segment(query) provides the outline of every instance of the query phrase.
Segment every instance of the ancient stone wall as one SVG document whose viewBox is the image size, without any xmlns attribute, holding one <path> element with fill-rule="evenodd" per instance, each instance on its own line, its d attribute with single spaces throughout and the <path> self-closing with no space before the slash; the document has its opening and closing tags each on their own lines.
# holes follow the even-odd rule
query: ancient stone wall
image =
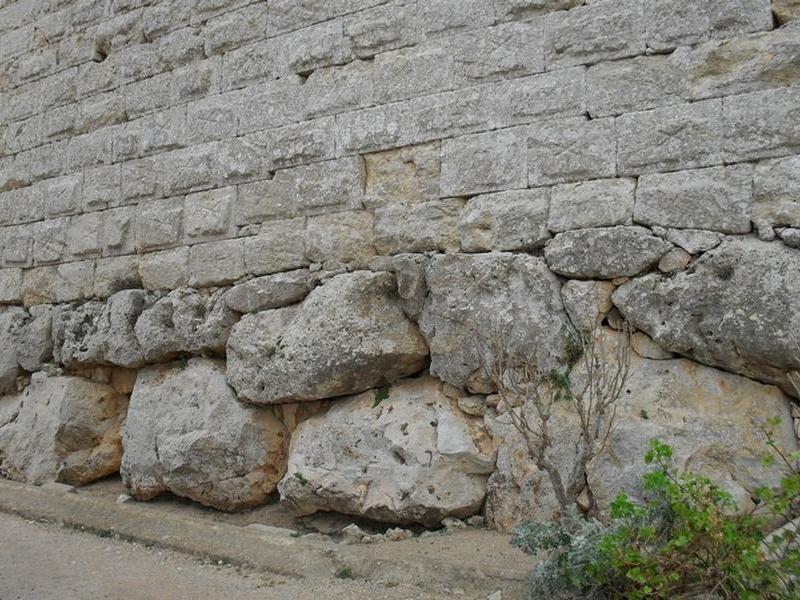
<svg viewBox="0 0 800 600">
<path fill-rule="evenodd" d="M 780 443 L 797 448 L 787 374 L 800 368 L 800 20 L 796 0 L 0 0 L 0 399 L 0 473 L 19 480 L 85 483 L 117 471 L 140 500 L 168 491 L 229 511 L 263 503 L 274 490 L 299 513 L 331 509 L 392 522 L 437 525 L 444 517 L 484 513 L 496 528 L 551 514 L 556 505 L 547 479 L 527 458 L 484 370 L 489 337 L 548 366 L 564 365 L 574 333 L 601 323 L 609 337 L 624 317 L 635 327 L 632 374 L 608 450 L 586 473 L 601 507 L 620 489 L 633 490 L 647 441 L 656 436 L 674 444 L 680 461 L 708 472 L 740 498 L 779 475 L 760 466 L 758 424 L 778 415 Z M 574 433 L 566 417 L 558 426 L 558 458 L 569 461 Z"/>
</svg>

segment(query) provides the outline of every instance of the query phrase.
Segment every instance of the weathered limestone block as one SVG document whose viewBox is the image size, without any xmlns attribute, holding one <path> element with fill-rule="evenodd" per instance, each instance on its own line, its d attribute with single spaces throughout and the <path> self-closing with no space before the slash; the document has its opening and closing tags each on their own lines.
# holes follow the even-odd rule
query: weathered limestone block
<svg viewBox="0 0 800 600">
<path fill-rule="evenodd" d="M 679 46 L 692 45 L 707 39 L 725 39 L 734 37 L 740 34 L 755 31 L 769 30 L 773 27 L 770 0 L 720 0 L 710 4 L 705 0 L 645 0 L 645 20 L 647 24 L 646 38 L 648 47 L 658 51 L 667 51 Z"/>
<path fill-rule="evenodd" d="M 39 484 L 49 481 L 57 481 L 74 485 L 82 485 L 118 472 L 122 455 L 121 430 L 128 404 L 128 397 L 115 391 L 111 386 L 90 381 L 78 377 L 52 376 L 35 373 L 30 384 L 18 397 L 0 397 L 0 415 L 6 414 L 0 421 L 0 474 L 15 480 Z M 4 411 L 2 405 L 15 405 L 15 410 Z"/>
<path fill-rule="evenodd" d="M 479 196 L 469 200 L 461 217 L 460 227 L 462 252 L 513 251 L 530 251 L 541 247 L 551 238 L 547 224 L 550 199 L 549 191 L 545 189 L 534 189 L 530 190 L 515 190 Z"/>
<path fill-rule="evenodd" d="M 13 339 L 27 317 L 26 311 L 18 307 L 3 307 L 0 311 L 0 346 L 0 394 L 9 394 L 16 391 L 16 379 L 21 374 L 17 358 L 17 349 Z"/>
<path fill-rule="evenodd" d="M 302 268 L 308 266 L 309 262 L 306 256 L 305 224 L 304 219 L 293 219 L 286 221 L 276 221 L 262 224 L 257 236 L 245 238 L 244 243 L 244 251 L 245 269 L 248 274 L 257 275 L 267 275 Z"/>
<path fill-rule="evenodd" d="M 447 383 L 481 393 L 491 392 L 494 386 L 483 369 L 485 363 L 491 364 L 498 344 L 514 355 L 520 355 L 548 367 L 557 365 L 565 356 L 570 327 L 560 297 L 560 284 L 541 258 L 502 253 L 479 255 L 450 255 L 432 257 L 427 269 L 427 282 L 430 290 L 420 322 L 420 326 L 428 341 L 431 353 L 431 373 Z"/>
<path fill-rule="evenodd" d="M 790 87 L 746 94 L 725 98 L 723 105 L 724 146 L 725 161 L 736 162 L 756 159 L 778 157 L 800 153 L 800 87 Z"/>
<path fill-rule="evenodd" d="M 94 261 L 82 261 L 25 270 L 22 282 L 21 299 L 24 304 L 28 306 L 39 304 L 68 302 L 90 298 L 93 293 L 95 265 Z"/>
<path fill-rule="evenodd" d="M 297 270 L 257 278 L 238 284 L 226 292 L 224 298 L 226 304 L 230 309 L 242 313 L 250 313 L 287 306 L 301 302 L 315 286 L 316 277 L 309 270 Z"/>
<path fill-rule="evenodd" d="M 598 180 L 553 187 L 549 214 L 548 227 L 551 231 L 560 232 L 571 230 L 629 224 L 632 218 L 634 205 L 634 193 L 637 185 L 633 179 L 620 179 Z"/>
<path fill-rule="evenodd" d="M 783 225 L 794 227 L 800 227 L 800 156 L 792 156 L 786 158 L 758 163 L 754 174 L 753 187 L 754 199 L 752 219 L 756 224 Z"/>
<path fill-rule="evenodd" d="M 678 104 L 690 98 L 690 87 L 685 73 L 677 63 L 668 56 L 655 55 L 638 57 L 627 60 L 604 62 L 591 66 L 586 73 L 587 99 L 589 113 L 594 117 L 612 116 L 630 112 L 646 110 L 672 104 Z"/>
<path fill-rule="evenodd" d="M 139 256 L 134 255 L 105 258 L 97 260 L 95 264 L 93 295 L 98 298 L 107 298 L 117 292 L 125 289 L 142 288 L 142 284 L 139 272 Z"/>
<path fill-rule="evenodd" d="M 347 211 L 312 217 L 308 219 L 306 230 L 306 257 L 310 262 L 324 264 L 333 268 L 367 258 L 375 254 L 373 214 L 366 211 L 351 212 Z"/>
<path fill-rule="evenodd" d="M 194 287 L 206 287 L 223 285 L 234 282 L 245 275 L 245 242 L 240 239 L 233 239 L 194 245 L 189 248 L 189 284 Z"/>
<path fill-rule="evenodd" d="M 680 48 L 669 61 L 684 73 L 690 86 L 692 99 L 698 99 L 739 94 L 798 84 L 800 80 L 797 67 L 800 62 L 800 26 L 795 23 L 773 31 L 734 38 L 723 42 L 717 41 L 705 43 L 693 49 Z"/>
<path fill-rule="evenodd" d="M 408 206 L 397 206 L 377 209 L 375 213 L 375 248 L 378 253 L 386 255 L 416 252 L 431 252 L 435 251 L 448 252 L 456 251 L 459 246 L 458 222 L 465 202 L 459 198 L 450 198 Z"/>
<path fill-rule="evenodd" d="M 146 362 L 164 362 L 183 355 L 223 356 L 229 334 L 238 317 L 227 305 L 224 298 L 226 290 L 218 290 L 205 293 L 191 288 L 183 288 L 171 292 L 143 311 L 135 322 L 134 329 L 136 339 Z"/>
<path fill-rule="evenodd" d="M 376 271 L 387 271 L 394 275 L 397 286 L 397 291 L 403 311 L 412 321 L 418 321 L 423 309 L 428 290 L 425 273 L 429 260 L 426 256 L 418 254 L 401 254 L 387 257 L 376 257 L 368 262 L 367 268 Z"/>
<path fill-rule="evenodd" d="M 82 365 L 113 365 L 131 368 L 142 366 L 146 362 L 144 353 L 136 337 L 134 329 L 136 321 L 145 309 L 151 305 L 155 299 L 149 294 L 141 290 L 126 290 L 113 295 L 106 302 L 90 301 L 74 308 L 69 308 L 59 311 L 54 321 L 54 359 L 65 366 Z"/>
<path fill-rule="evenodd" d="M 800 325 L 800 282 L 796 276 L 800 269 L 800 253 L 779 243 L 768 243 L 749 238 L 725 240 L 720 246 L 704 254 L 688 270 L 669 277 L 653 274 L 626 283 L 614 293 L 614 303 L 633 325 L 645 332 L 667 350 L 762 381 L 780 385 L 789 393 L 793 393 L 785 378 L 786 372 L 800 368 L 800 359 L 794 334 Z"/>
<path fill-rule="evenodd" d="M 8 268 L 6 269 L 0 269 L 0 304 L 11 303 L 15 303 L 21 301 L 23 274 L 22 269 L 16 268 Z"/>
<path fill-rule="evenodd" d="M 547 44 L 545 52 L 548 70 L 574 65 L 592 63 L 643 54 L 645 50 L 644 28 L 645 26 L 641 2 L 623 0 L 615 2 L 598 2 L 564 12 L 559 12 L 549 15 L 546 19 L 546 30 Z"/>
<path fill-rule="evenodd" d="M 150 290 L 168 290 L 188 285 L 188 263 L 189 251 L 188 246 L 176 249 L 142 255 L 139 261 L 139 275 L 144 288 Z"/>
<path fill-rule="evenodd" d="M 753 169 L 751 165 L 736 165 L 670 173 L 641 176 L 636 192 L 636 203 L 633 220 L 638 223 L 665 227 L 708 230 L 726 233 L 748 233 L 751 228 L 750 217 L 751 213 Z"/>
<path fill-rule="evenodd" d="M 533 124 L 528 130 L 528 178 L 531 186 L 537 186 L 591 179 L 614 177 L 617 171 L 616 160 L 615 124 L 613 119 L 599 119 L 590 121 L 583 118 L 572 118 Z"/>
<path fill-rule="evenodd" d="M 693 104 L 670 106 L 649 111 L 625 114 L 616 119 L 617 138 L 619 153 L 617 159 L 620 174 L 632 175 L 670 170 L 698 168 L 722 163 L 722 143 L 723 139 L 722 114 L 722 102 L 718 100 L 709 100 Z"/>
<path fill-rule="evenodd" d="M 508 130 L 470 135 L 446 141 L 442 146 L 442 154 L 441 195 L 446 196 L 472 195 L 497 190 L 526 187 L 525 139 L 523 130 Z"/>
<path fill-rule="evenodd" d="M 591 332 L 597 328 L 605 317 L 613 308 L 611 297 L 615 289 L 614 285 L 609 281 L 569 280 L 562 286 L 561 293 L 565 308 L 573 326 L 580 331 L 586 333 Z"/>
<path fill-rule="evenodd" d="M 688 229 L 669 229 L 664 232 L 663 237 L 692 255 L 696 255 L 712 249 L 716 247 L 722 242 L 723 236 L 718 233 L 709 231 Z"/>
<path fill-rule="evenodd" d="M 166 491 L 221 510 L 234 511 L 253 507 L 264 503 L 284 473 L 289 435 L 285 427 L 271 412 L 242 404 L 226 383 L 224 362 L 193 358 L 189 362 L 150 367 L 139 372 L 133 392 L 124 431 L 124 453 L 121 472 L 124 482 L 133 495 L 142 500 L 149 500 Z"/>
<path fill-rule="evenodd" d="M 652 234 L 647 228 L 619 226 L 617 227 L 576 230 L 559 234 L 545 247 L 545 257 L 551 270 L 561 275 L 582 279 L 612 279 L 625 276 L 632 277 L 653 266 L 673 247 L 670 243 Z"/>
<path fill-rule="evenodd" d="M 364 155 L 366 178 L 365 207 L 372 208 L 400 204 L 417 204 L 439 198 L 439 177 L 441 170 L 440 143 L 435 143 Z"/>
<path fill-rule="evenodd" d="M 779 24 L 783 24 L 800 19 L 800 0 L 773 0 L 772 4 L 772 8 Z"/>
<path fill-rule="evenodd" d="M 269 404 L 316 400 L 356 393 L 418 373 L 426 366 L 428 351 L 424 339 L 414 324 L 406 318 L 399 304 L 394 279 L 389 273 L 360 272 L 339 275 L 312 291 L 300 305 L 246 315 L 234 328 L 228 342 L 228 381 L 243 399 L 259 404 Z"/>
<path fill-rule="evenodd" d="M 545 43 L 544 26 L 541 20 L 503 23 L 493 27 L 473 29 L 447 39 L 446 46 L 454 58 L 454 69 L 457 84 L 463 85 L 483 81 L 512 78 L 544 71 L 544 53 Z"/>
<path fill-rule="evenodd" d="M 674 446 L 676 467 L 702 473 L 721 485 L 745 508 L 751 508 L 751 494 L 759 485 L 777 485 L 782 474 L 779 467 L 763 468 L 762 458 L 767 449 L 758 428 L 777 415 L 783 421 L 776 432 L 779 444 L 789 453 L 797 448 L 787 398 L 776 388 L 686 360 L 650 360 L 633 354 L 628 385 L 617 406 L 616 426 L 604 453 L 592 462 L 587 469 L 588 481 L 601 510 L 605 512 L 617 494 L 624 491 L 637 499 L 641 476 L 650 469 L 642 460 L 652 438 Z M 507 530 L 528 519 L 550 520 L 559 510 L 548 476 L 537 469 L 529 458 L 521 437 L 501 411 L 500 415 L 486 415 L 487 424 L 498 446 L 497 471 L 490 477 L 486 511 L 488 521 L 500 530 Z M 552 457 L 564 468 L 570 468 L 574 449 L 571 442 L 577 434 L 577 424 L 568 407 L 558 405 L 550 427 L 556 443 Z"/>
<path fill-rule="evenodd" d="M 464 518 L 479 512 L 485 499 L 487 475 L 494 470 L 494 462 L 488 438 L 481 420 L 461 414 L 454 401 L 443 394 L 441 381 L 426 376 L 418 379 L 400 381 L 386 390 L 373 390 L 339 401 L 326 413 L 315 416 L 300 424 L 292 437 L 287 474 L 279 485 L 282 501 L 302 515 L 320 511 L 336 511 L 399 524 L 421 523 L 432 528 L 448 517 Z"/>
</svg>

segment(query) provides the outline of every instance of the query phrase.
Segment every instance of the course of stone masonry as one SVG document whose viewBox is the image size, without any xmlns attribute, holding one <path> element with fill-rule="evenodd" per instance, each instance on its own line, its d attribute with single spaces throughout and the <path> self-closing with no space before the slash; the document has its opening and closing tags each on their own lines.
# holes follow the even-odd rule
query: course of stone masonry
<svg viewBox="0 0 800 600">
<path fill-rule="evenodd" d="M 299 515 L 331 510 L 397 524 L 440 525 L 444 518 L 485 514 L 488 524 L 503 531 L 525 519 L 551 517 L 558 508 L 547 478 L 531 463 L 488 378 L 484 342 L 491 337 L 549 367 L 565 363 L 574 333 L 602 326 L 609 337 L 624 319 L 635 327 L 631 375 L 607 451 L 590 464 L 585 477 L 602 508 L 622 489 L 634 493 L 646 445 L 655 436 L 675 446 L 678 463 L 708 473 L 746 505 L 755 486 L 777 482 L 780 472 L 762 465 L 759 425 L 779 416 L 778 441 L 787 451 L 799 447 L 789 374 L 800 369 L 800 1 L 780 0 L 0 0 L 0 474 L 24 482 L 85 484 L 118 472 L 133 496 L 145 501 L 167 491 L 225 511 L 265 504 L 275 493 Z M 565 414 L 555 416 L 558 459 L 570 462 L 574 425 Z"/>
</svg>

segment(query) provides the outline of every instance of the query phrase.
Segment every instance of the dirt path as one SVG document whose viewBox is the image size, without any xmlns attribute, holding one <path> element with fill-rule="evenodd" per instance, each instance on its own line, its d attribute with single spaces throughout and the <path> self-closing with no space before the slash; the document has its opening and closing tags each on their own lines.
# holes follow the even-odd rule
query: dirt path
<svg viewBox="0 0 800 600">
<path fill-rule="evenodd" d="M 405 586 L 388 587 L 373 583 L 336 579 L 291 579 L 204 563 L 181 554 L 128 542 L 62 529 L 54 526 L 26 521 L 18 517 L 0 514 L 0 600 L 87 600 L 102 599 L 125 600 L 251 600 L 333 600 L 342 599 L 397 600 L 455 598 L 472 598 L 466 590 L 454 590 L 446 596 L 436 596 Z"/>
</svg>

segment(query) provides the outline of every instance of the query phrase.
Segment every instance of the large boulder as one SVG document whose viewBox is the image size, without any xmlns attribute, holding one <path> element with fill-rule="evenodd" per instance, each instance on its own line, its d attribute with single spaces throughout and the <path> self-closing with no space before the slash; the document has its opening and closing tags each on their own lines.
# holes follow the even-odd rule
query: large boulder
<svg viewBox="0 0 800 600">
<path fill-rule="evenodd" d="M 130 368 L 142 366 L 146 362 L 144 352 L 137 339 L 134 329 L 135 323 L 143 311 L 151 305 L 155 299 L 152 294 L 141 290 L 124 290 L 113 295 L 105 302 L 93 300 L 72 308 L 59 311 L 54 323 L 55 360 L 69 367 L 80 365 L 112 365 Z"/>
<path fill-rule="evenodd" d="M 761 460 L 769 450 L 759 429 L 775 416 L 782 420 L 776 432 L 777 442 L 789 453 L 797 449 L 797 440 L 793 431 L 790 404 L 787 397 L 777 388 L 684 359 L 652 360 L 632 355 L 629 381 L 618 403 L 615 425 L 604 452 L 588 465 L 587 480 L 601 511 L 605 512 L 618 493 L 625 492 L 639 498 L 641 477 L 649 468 L 642 459 L 652 439 L 658 439 L 673 446 L 675 451 L 675 466 L 707 475 L 732 494 L 744 509 L 751 507 L 751 494 L 758 486 L 778 484 L 782 474 L 780 467 L 765 467 Z M 522 438 L 511 425 L 505 410 L 487 416 L 487 424 L 498 446 L 497 470 L 490 479 L 486 513 L 489 522 L 502 531 L 526 520 L 550 520 L 558 513 L 559 507 L 546 474 L 538 470 L 529 458 Z M 550 425 L 555 445 L 551 458 L 564 469 L 571 468 L 578 425 L 570 405 L 558 403 Z"/>
<path fill-rule="evenodd" d="M 326 414 L 317 415 L 301 423 L 293 435 L 287 473 L 279 487 L 282 500 L 301 515 L 321 511 L 335 511 L 398 524 L 420 523 L 429 526 L 438 526 L 445 517 L 467 517 L 481 511 L 486 493 L 486 481 L 494 466 L 490 441 L 479 418 L 469 417 L 458 410 L 456 402 L 442 394 L 442 383 L 428 375 L 417 379 L 405 380 L 387 389 L 373 390 L 357 396 L 337 401 Z"/>
<path fill-rule="evenodd" d="M 16 381 L 23 371 L 33 372 L 41 369 L 44 363 L 52 358 L 53 345 L 52 338 L 52 316 L 54 308 L 48 305 L 33 306 L 28 310 L 15 306 L 0 307 L 0 394 L 13 393 L 16 389 Z"/>
<path fill-rule="evenodd" d="M 21 374 L 17 358 L 17 349 L 14 340 L 16 333 L 24 322 L 27 315 L 26 311 L 19 307 L 10 306 L 0 308 L 0 353 L 0 394 L 6 394 L 13 393 L 16 389 L 16 379 Z"/>
<path fill-rule="evenodd" d="M 222 510 L 235 511 L 263 504 L 284 473 L 289 434 L 283 424 L 269 411 L 242 404 L 225 381 L 224 362 L 206 359 L 193 359 L 187 362 L 144 368 L 138 375 L 131 399 L 130 408 L 124 431 L 124 456 L 121 470 L 124 482 L 134 496 L 143 500 L 149 500 L 167 491 Z"/>
<path fill-rule="evenodd" d="M 316 283 L 315 274 L 308 270 L 295 270 L 252 279 L 234 286 L 225 295 L 225 302 L 229 308 L 240 313 L 249 313 L 288 306 L 302 301 L 314 287 Z"/>
<path fill-rule="evenodd" d="M 183 288 L 171 292 L 147 309 L 143 311 L 136 321 L 134 331 L 145 360 L 150 363 L 163 362 L 185 355 L 224 356 L 227 339 L 233 326 L 238 320 L 238 315 L 224 302 L 225 290 L 218 290 L 210 292 L 199 291 L 191 288 Z"/>
<path fill-rule="evenodd" d="M 717 248 L 705 254 L 687 270 L 671 277 L 655 274 L 631 281 L 617 289 L 613 296 L 614 303 L 628 320 L 667 350 L 765 382 L 778 384 L 789 393 L 794 393 L 786 380 L 786 372 L 800 369 L 800 253 L 779 243 L 766 243 L 753 238 L 728 239 Z"/>
<path fill-rule="evenodd" d="M 302 304 L 247 315 L 234 327 L 228 342 L 228 381 L 242 398 L 255 403 L 268 404 L 316 400 L 357 393 L 418 373 L 427 366 L 428 351 L 425 341 L 416 326 L 403 312 L 393 276 L 389 273 L 361 271 L 337 276 L 311 292 Z"/>
<path fill-rule="evenodd" d="M 549 271 L 541 257 L 501 253 L 482 255 L 449 255 L 432 257 L 426 272 L 429 294 L 419 324 L 428 341 L 431 353 L 431 372 L 447 383 L 481 393 L 491 392 L 494 386 L 484 368 L 493 363 L 499 346 L 512 355 L 526 357 L 547 367 L 552 367 L 564 360 L 571 330 L 561 299 L 559 279 Z"/>
<path fill-rule="evenodd" d="M 75 485 L 83 485 L 119 471 L 122 454 L 121 429 L 128 403 L 128 397 L 119 393 L 111 386 L 72 376 L 50 376 L 40 372 L 33 375 L 29 386 L 20 395 L 0 398 L 0 474 L 12 479 L 38 484 L 50 481 L 57 481 Z"/>
<path fill-rule="evenodd" d="M 545 247 L 545 256 L 550 269 L 557 273 L 568 277 L 582 279 L 611 279 L 628 276 L 634 276 L 658 264 L 659 260 L 673 248 L 672 244 L 654 235 L 646 228 L 635 226 L 618 226 L 614 227 L 576 230 L 559 234 Z"/>
</svg>

